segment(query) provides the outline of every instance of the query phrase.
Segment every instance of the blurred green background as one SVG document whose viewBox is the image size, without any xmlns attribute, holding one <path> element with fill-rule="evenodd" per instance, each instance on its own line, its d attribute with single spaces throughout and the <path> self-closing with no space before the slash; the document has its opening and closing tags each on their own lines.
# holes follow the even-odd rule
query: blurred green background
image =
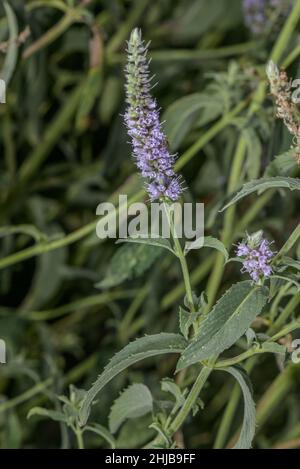
<svg viewBox="0 0 300 469">
<path fill-rule="evenodd" d="M 6 104 L 0 104 L 0 238 L 0 295 L 0 336 L 7 344 L 7 364 L 0 366 L 0 447 L 5 448 L 72 447 L 74 442 L 63 426 L 51 421 L 25 417 L 32 406 L 41 405 L 54 409 L 60 407 L 56 396 L 66 392 L 69 384 L 87 388 L 114 353 L 135 337 L 158 331 L 177 331 L 178 309 L 184 293 L 179 267 L 168 254 L 146 246 L 132 245 L 117 248 L 113 240 L 101 241 L 96 236 L 96 206 L 103 201 L 116 201 L 119 193 L 133 196 L 142 188 L 132 160 L 122 117 L 124 110 L 124 74 L 126 42 L 133 27 L 141 26 L 146 43 L 150 40 L 151 68 L 158 83 L 153 91 L 158 99 L 172 151 L 184 155 L 179 168 L 186 182 L 185 200 L 206 203 L 206 233 L 219 237 L 224 215 L 217 213 L 225 199 L 228 176 L 238 137 L 243 133 L 247 142 L 247 154 L 240 183 L 260 176 L 266 171 L 275 176 L 280 169 L 272 160 L 291 146 L 290 136 L 274 118 L 274 110 L 269 97 L 249 120 L 245 113 L 251 94 L 265 77 L 264 70 L 273 39 L 252 37 L 245 26 L 241 0 L 81 0 L 11 0 L 0 4 L 0 74 L 7 84 Z M 255 445 L 262 448 L 300 437 L 299 371 L 295 366 L 280 374 L 283 365 L 270 357 L 261 360 L 252 377 L 260 424 Z M 258 196 L 252 196 L 241 203 L 234 239 L 261 228 L 281 246 L 299 219 L 299 195 L 293 194 L 283 197 L 279 194 L 265 195 L 255 213 L 245 218 Z M 234 383 L 217 373 L 204 391 L 205 409 L 185 426 L 185 441 L 188 448 L 211 447 Z M 159 399 L 161 378 L 173 375 L 175 358 L 147 361 L 123 373 L 104 389 L 93 412 L 93 420 L 106 425 L 111 404 L 123 387 L 132 382 L 145 382 Z M 125 423 L 116 437 L 119 447 L 140 447 L 151 439 L 153 431 L 148 429 L 146 417 Z M 198 294 L 203 290 L 215 259 L 212 250 L 192 251 L 189 259 L 194 287 Z M 239 266 L 228 264 L 218 296 L 240 276 Z M 89 435 L 86 447 L 108 447 L 101 438 Z M 231 436 L 238 428 L 242 414 L 242 402 L 229 429 Z M 225 124 L 221 118 L 245 100 L 243 109 L 239 107 Z M 298 69 L 295 63 L 290 72 L 296 77 Z M 295 32 L 293 44 L 300 39 Z M 290 167 L 283 170 L 290 175 Z"/>
</svg>

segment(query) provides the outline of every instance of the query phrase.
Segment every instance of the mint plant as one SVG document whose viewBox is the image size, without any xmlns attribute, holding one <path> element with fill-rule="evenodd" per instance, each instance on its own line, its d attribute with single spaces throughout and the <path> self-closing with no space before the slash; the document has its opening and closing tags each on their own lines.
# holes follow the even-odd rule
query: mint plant
<svg viewBox="0 0 300 469">
<path fill-rule="evenodd" d="M 252 448 L 300 447 L 299 369 L 300 245 L 299 202 L 300 125 L 298 77 L 300 2 L 291 0 L 183 0 L 158 2 L 138 1 L 68 0 L 18 2 L 14 0 L 0 4 L 0 70 L 6 86 L 6 105 L 0 103 L 1 184 L 0 233 L 0 343 L 6 355 L 0 364 L 0 447 L 100 448 L 117 449 Z M 205 205 L 204 235 L 182 236 L 175 208 L 191 204 L 191 219 L 200 201 Z M 146 219 L 148 231 L 139 236 L 118 236 L 127 223 L 139 226 L 130 209 L 137 202 L 141 220 Z M 160 204 L 161 215 L 167 222 L 168 236 L 153 234 L 149 213 L 155 203 Z M 99 223 L 106 227 L 107 239 L 98 235 Z M 97 211 L 102 202 L 115 210 Z"/>
<path fill-rule="evenodd" d="M 197 402 L 200 394 L 213 372 L 224 371 L 235 377 L 242 391 L 244 400 L 244 419 L 239 438 L 235 444 L 234 448 L 250 448 L 255 432 L 255 406 L 245 371 L 238 366 L 250 357 L 264 353 L 287 354 L 287 349 L 276 342 L 280 336 L 266 334 L 262 340 L 258 340 L 249 347 L 244 344 L 246 351 L 227 360 L 222 359 L 222 354 L 249 333 L 251 325 L 259 316 L 264 315 L 276 296 L 270 292 L 277 277 L 284 281 L 279 285 L 284 288 L 292 283 L 292 276 L 276 274 L 285 270 L 283 254 L 284 248 L 274 257 L 274 253 L 270 250 L 270 245 L 261 232 L 247 236 L 246 241 L 240 243 L 236 250 L 236 255 L 243 260 L 242 273 L 248 273 L 251 279 L 236 283 L 224 294 L 212 308 L 207 303 L 203 308 L 203 300 L 192 290 L 189 272 L 184 251 L 174 231 L 174 226 L 169 209 L 171 200 L 177 200 L 181 193 L 173 168 L 175 158 L 168 152 L 166 138 L 162 132 L 158 118 L 157 105 L 150 94 L 148 63 L 146 58 L 147 48 L 141 37 L 141 32 L 136 29 L 132 32 L 128 45 L 127 88 L 127 99 L 129 106 L 125 119 L 129 134 L 133 140 L 134 155 L 142 175 L 151 181 L 146 186 L 152 200 L 159 199 L 164 202 L 173 230 L 173 240 L 172 251 L 180 262 L 186 292 L 185 311 L 181 307 L 178 334 L 161 333 L 137 339 L 115 355 L 84 398 L 80 413 L 81 424 L 85 425 L 89 416 L 93 402 L 103 388 L 116 374 L 140 360 L 151 356 L 172 353 L 180 354 L 176 369 L 177 376 L 171 384 L 177 402 L 168 414 L 166 411 L 155 413 L 151 407 L 154 422 L 149 426 L 157 431 L 157 437 L 147 446 L 169 448 L 176 447 L 174 436 L 192 412 L 197 412 Z M 182 372 L 189 373 L 192 366 L 199 370 L 191 389 L 179 387 L 176 381 Z M 278 187 L 281 178 L 270 178 L 252 183 L 252 190 L 257 190 L 264 183 L 264 189 Z M 121 412 L 118 407 L 126 406 L 127 391 L 119 397 L 112 411 L 115 418 L 121 418 Z M 297 240 L 300 233 L 298 227 L 287 242 L 290 250 Z M 294 285 L 299 288 L 298 267 L 292 271 Z M 149 390 L 138 391 L 136 398 L 140 398 L 140 391 L 145 397 Z M 300 181 L 291 179 L 289 184 L 298 186 Z M 244 197 L 248 192 L 245 188 L 238 198 Z M 235 197 L 226 207 L 226 209 L 239 199 Z"/>
</svg>

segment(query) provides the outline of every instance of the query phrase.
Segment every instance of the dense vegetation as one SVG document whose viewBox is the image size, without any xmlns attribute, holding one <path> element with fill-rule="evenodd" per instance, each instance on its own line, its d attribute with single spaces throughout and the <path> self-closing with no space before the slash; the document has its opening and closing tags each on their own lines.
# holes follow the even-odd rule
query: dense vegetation
<svg viewBox="0 0 300 469">
<path fill-rule="evenodd" d="M 0 266 L 0 339 L 6 342 L 7 362 L 0 365 L 0 448 L 139 448 L 143 447 L 216 448 L 239 446 L 245 448 L 300 448 L 299 364 L 292 360 L 292 341 L 299 336 L 300 273 L 299 176 L 300 115 L 289 80 L 300 77 L 300 3 L 291 1 L 193 0 L 28 0 L 8 0 L 0 6 L 0 77 L 6 82 L 6 104 L 0 104 L 1 187 Z M 150 91 L 158 101 L 170 152 L 178 154 L 175 165 L 185 189 L 180 201 L 205 203 L 205 247 L 191 250 L 186 257 L 176 241 L 166 244 L 128 243 L 116 244 L 114 239 L 100 240 L 96 235 L 96 207 L 102 202 L 118 203 L 118 194 L 127 194 L 130 201 L 150 201 L 135 165 L 124 119 L 126 108 L 126 40 L 137 41 L 136 26 L 141 29 L 151 57 L 150 70 L 158 84 Z M 250 263 L 252 256 L 265 257 L 259 268 Z M 181 276 L 188 264 L 189 278 Z"/>
</svg>

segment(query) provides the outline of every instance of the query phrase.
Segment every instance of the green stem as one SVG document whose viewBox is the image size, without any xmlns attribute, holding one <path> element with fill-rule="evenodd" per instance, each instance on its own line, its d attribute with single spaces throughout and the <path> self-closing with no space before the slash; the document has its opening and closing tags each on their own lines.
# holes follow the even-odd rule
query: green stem
<svg viewBox="0 0 300 469">
<path fill-rule="evenodd" d="M 214 263 L 214 255 L 210 255 L 201 262 L 198 267 L 193 270 L 190 276 L 191 285 L 193 286 L 197 284 L 207 275 L 211 268 Z M 185 287 L 184 282 L 182 282 L 169 292 L 163 297 L 160 305 L 162 310 L 166 310 L 171 306 L 184 295 L 185 291 Z"/>
<path fill-rule="evenodd" d="M 53 382 L 53 378 L 48 378 L 48 379 L 42 382 L 38 383 L 34 386 L 23 393 L 13 398 L 8 401 L 5 401 L 0 404 L 0 413 L 4 411 L 6 411 L 17 406 L 30 399 L 36 395 L 46 390 Z"/>
<path fill-rule="evenodd" d="M 78 449 L 84 449 L 84 445 L 82 432 L 80 428 L 81 427 L 77 427 L 75 430 L 76 440 L 77 438 Z"/>
<path fill-rule="evenodd" d="M 184 404 L 179 412 L 171 424 L 168 430 L 172 436 L 176 431 L 178 431 L 191 411 L 199 395 L 209 376 L 212 371 L 212 368 L 203 367 L 200 372 L 197 379 L 194 384 Z"/>
<path fill-rule="evenodd" d="M 287 320 L 295 310 L 296 308 L 300 303 L 300 293 L 297 293 L 296 295 L 292 297 L 283 310 L 275 322 L 271 327 L 269 331 L 272 334 L 279 330 L 286 322 Z"/>
<path fill-rule="evenodd" d="M 208 304 L 206 312 L 208 312 L 213 304 L 221 281 L 224 269 L 224 261 L 222 253 L 218 253 L 216 256 L 216 260 L 214 268 L 209 279 L 207 288 Z M 242 136 L 238 143 L 229 179 L 227 193 L 229 194 L 234 191 L 240 182 L 240 175 L 244 159 L 246 148 L 246 141 Z M 227 249 L 230 244 L 234 222 L 236 207 L 233 205 L 226 211 L 224 221 L 224 228 L 222 233 L 221 240 Z"/>
<path fill-rule="evenodd" d="M 218 368 L 223 368 L 227 367 L 232 366 L 241 362 L 248 358 L 249 358 L 255 355 L 266 353 L 266 350 L 260 349 L 256 347 L 257 348 L 252 348 L 239 355 L 232 358 L 231 359 L 221 360 L 218 362 L 216 362 L 215 367 Z"/>
<path fill-rule="evenodd" d="M 228 433 L 229 433 L 231 426 L 235 413 L 237 404 L 239 400 L 240 394 L 240 390 L 239 385 L 235 384 L 231 393 L 231 397 L 223 415 L 221 422 L 218 428 L 218 432 L 214 444 L 213 449 L 221 449 L 225 446 Z"/>
<path fill-rule="evenodd" d="M 136 25 L 145 11 L 145 9 L 149 2 L 149 0 L 140 0 L 134 3 L 133 7 L 126 20 L 121 25 L 117 30 L 116 34 L 112 38 L 109 42 L 107 48 L 107 56 L 109 57 L 121 47 L 123 47 L 124 42 L 128 37 L 131 31 Z"/>
<path fill-rule="evenodd" d="M 269 316 L 270 322 L 273 323 L 276 318 L 277 312 L 280 304 L 282 300 L 285 296 L 289 289 L 291 288 L 292 284 L 291 282 L 288 282 L 280 288 L 278 293 L 276 297 L 275 297 L 272 305 L 271 306 Z"/>
<path fill-rule="evenodd" d="M 12 254 L 0 260 L 0 270 L 8 266 L 15 264 L 19 262 L 30 258 L 68 245 L 73 243 L 86 236 L 95 230 L 99 220 L 95 220 L 90 223 L 62 238 L 48 242 L 49 243 L 42 243 Z M 128 205 L 140 199 L 144 195 L 144 191 L 139 191 L 128 200 Z M 117 208 L 116 213 L 114 212 L 105 216 L 105 220 L 109 221 L 110 217 L 113 217 L 120 212 L 121 213 L 125 210 L 124 206 Z"/>
<path fill-rule="evenodd" d="M 300 321 L 298 320 L 296 320 L 289 324 L 285 327 L 279 331 L 279 332 L 272 336 L 272 338 L 268 340 L 268 342 L 270 341 L 275 342 L 281 338 L 286 336 L 295 330 L 299 329 L 300 327 Z"/>
<path fill-rule="evenodd" d="M 42 382 L 38 383 L 23 393 L 7 401 L 0 403 L 0 413 L 6 411 L 15 407 L 29 400 L 33 397 L 39 394 L 44 391 L 51 386 L 54 382 L 54 377 L 50 377 Z M 95 353 L 81 363 L 68 372 L 63 381 L 64 385 L 66 385 L 78 381 L 88 370 L 92 369 L 95 364 L 98 357 Z M 44 399 L 46 396 L 44 394 Z"/>
<path fill-rule="evenodd" d="M 300 222 L 295 229 L 281 249 L 274 258 L 273 260 L 273 264 L 274 263 L 279 259 L 288 253 L 292 248 L 298 240 L 300 236 Z"/>
<path fill-rule="evenodd" d="M 58 318 L 66 315 L 73 311 L 88 308 L 95 306 L 105 305 L 112 301 L 125 298 L 130 298 L 137 294 L 136 290 L 128 291 L 117 290 L 110 292 L 104 292 L 97 295 L 92 295 L 73 302 L 67 304 L 54 309 L 42 311 L 28 311 L 22 312 L 22 318 L 24 318 L 35 321 L 46 321 L 50 319 Z"/>
<path fill-rule="evenodd" d="M 67 101 L 52 121 L 42 140 L 41 144 L 38 145 L 24 162 L 21 167 L 19 173 L 20 183 L 22 185 L 29 181 L 36 172 L 47 157 L 62 134 L 65 130 L 73 115 L 82 96 L 82 91 L 85 81 L 82 81 L 72 92 L 68 97 Z"/>
<path fill-rule="evenodd" d="M 273 409 L 278 405 L 287 394 L 290 390 L 294 383 L 294 375 L 298 365 L 290 364 L 283 372 L 279 374 L 272 384 L 268 389 L 260 400 L 257 406 L 257 425 L 262 426 L 271 414 Z"/>
<path fill-rule="evenodd" d="M 282 64 L 282 68 L 285 69 L 287 68 L 299 57 L 300 53 L 300 44 L 298 44 L 290 53 L 287 57 Z"/>
<path fill-rule="evenodd" d="M 23 54 L 23 59 L 27 59 L 44 47 L 50 44 L 54 41 L 63 33 L 67 30 L 72 23 L 80 19 L 80 14 L 79 9 L 71 9 L 59 20 L 57 24 L 51 28 L 44 34 L 32 44 L 26 48 Z"/>
<path fill-rule="evenodd" d="M 187 264 L 186 259 L 176 232 L 176 227 L 174 221 L 174 212 L 169 208 L 173 207 L 164 202 L 164 206 L 170 229 L 172 238 L 174 243 L 174 249 L 177 256 L 180 262 L 184 282 L 187 301 L 191 312 L 195 312 L 196 311 L 194 303 L 192 289 L 191 285 L 189 272 Z"/>
<path fill-rule="evenodd" d="M 275 192 L 276 191 L 270 190 L 269 190 L 257 198 L 247 211 L 243 217 L 241 219 L 237 226 L 237 232 L 243 232 L 251 222 L 251 221 L 255 219 L 257 215 L 265 206 L 272 198 Z"/>
<path fill-rule="evenodd" d="M 183 276 L 187 299 L 189 306 L 189 308 L 191 312 L 195 312 L 196 311 L 194 303 L 192 289 L 190 279 L 189 272 L 186 260 L 179 241 L 175 236 L 174 242 L 175 244 L 177 255 L 179 259 Z"/>
<path fill-rule="evenodd" d="M 256 49 L 262 44 L 253 40 L 245 43 L 222 47 L 215 49 L 201 49 L 197 50 L 185 49 L 176 49 L 153 51 L 151 54 L 151 61 L 156 62 L 185 61 L 195 61 L 214 60 L 247 53 Z M 110 54 L 108 58 L 110 64 L 122 63 L 125 59 L 123 54 Z"/>
<path fill-rule="evenodd" d="M 290 14 L 277 40 L 271 53 L 270 60 L 274 61 L 275 63 L 279 62 L 283 54 L 292 35 L 298 23 L 300 16 L 300 3 L 298 0 L 294 5 L 293 9 Z"/>
</svg>

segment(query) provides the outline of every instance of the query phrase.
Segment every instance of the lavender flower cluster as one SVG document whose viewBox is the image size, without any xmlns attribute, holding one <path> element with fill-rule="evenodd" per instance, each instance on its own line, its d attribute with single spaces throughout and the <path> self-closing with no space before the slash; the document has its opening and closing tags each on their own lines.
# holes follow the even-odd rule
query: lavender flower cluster
<svg viewBox="0 0 300 469">
<path fill-rule="evenodd" d="M 128 107 L 125 114 L 125 122 L 132 141 L 133 151 L 137 166 L 143 177 L 148 179 L 146 187 L 151 200 L 165 198 L 175 201 L 180 197 L 182 190 L 179 178 L 176 175 L 173 167 L 175 162 L 175 155 L 171 155 L 168 149 L 167 139 L 162 130 L 159 116 L 159 112 L 156 101 L 151 95 L 151 80 L 149 76 L 149 62 L 147 59 L 147 47 L 142 39 L 140 30 L 134 29 L 128 43 L 128 61 L 126 69 L 127 82 L 126 85 L 126 91 Z"/>
<path fill-rule="evenodd" d="M 294 2 L 294 0 L 244 0 L 243 6 L 246 25 L 247 25 L 254 35 L 262 35 L 266 30 L 272 26 L 274 32 L 274 27 L 280 29 Z"/>
<path fill-rule="evenodd" d="M 272 273 L 272 267 L 270 266 L 270 262 L 274 255 L 274 254 L 270 248 L 270 244 L 269 241 L 263 238 L 260 233 L 258 237 L 254 235 L 254 237 L 248 236 L 247 240 L 242 242 L 237 245 L 236 254 L 239 257 L 244 258 L 243 262 L 242 273 L 249 273 L 253 281 L 258 282 L 263 279 L 269 277 Z"/>
</svg>

